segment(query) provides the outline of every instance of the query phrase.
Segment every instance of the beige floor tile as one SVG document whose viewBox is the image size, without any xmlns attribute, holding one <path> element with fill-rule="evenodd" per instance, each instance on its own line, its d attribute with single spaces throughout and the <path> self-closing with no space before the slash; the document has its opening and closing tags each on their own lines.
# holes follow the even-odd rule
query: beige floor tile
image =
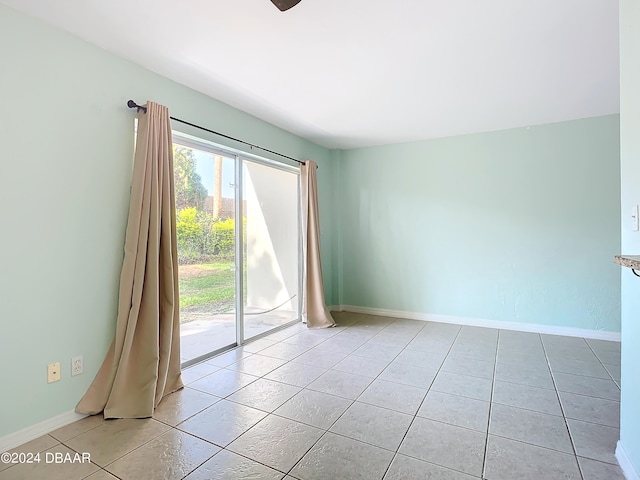
<svg viewBox="0 0 640 480">
<path fill-rule="evenodd" d="M 616 444 L 620 437 L 620 431 L 616 428 L 579 421 L 578 420 L 568 419 L 569 430 L 574 443 L 577 455 L 583 457 L 607 463 L 618 464 L 615 455 Z"/>
<path fill-rule="evenodd" d="M 195 381 L 220 369 L 221 367 L 216 366 L 206 363 L 201 363 L 187 368 L 183 369 L 181 373 L 182 379 L 184 384 L 187 385 Z"/>
<path fill-rule="evenodd" d="M 620 403 L 616 401 L 568 393 L 564 392 L 559 392 L 566 417 L 572 419 L 580 420 L 616 428 L 620 428 Z"/>
<path fill-rule="evenodd" d="M 102 414 L 89 416 L 53 431 L 50 435 L 60 441 L 63 442 L 88 431 L 100 425 L 105 422 L 104 418 Z"/>
<path fill-rule="evenodd" d="M 236 454 L 227 450 L 222 450 L 186 477 L 184 480 L 281 480 L 284 474 L 259 463 Z"/>
<path fill-rule="evenodd" d="M 40 453 L 38 459 L 31 463 L 18 464 L 0 472 L 0 480 L 79 480 L 84 478 L 99 469 L 97 465 L 88 460 L 89 457 L 84 456 L 61 444 L 55 446 Z M 88 452 L 87 449 L 82 452 Z"/>
<path fill-rule="evenodd" d="M 338 328 L 311 330 L 299 324 L 230 351 L 183 371 L 183 380 L 192 382 L 187 388 L 166 397 L 156 411 L 154 419 L 104 421 L 101 415 L 88 417 L 19 447 L 15 451 L 87 452 L 95 464 L 0 466 L 0 480 L 81 480 L 149 479 L 238 480 L 247 478 L 304 480 L 327 479 L 396 480 L 400 479 L 469 480 L 482 477 L 491 480 L 561 479 L 581 480 L 578 459 L 584 480 L 623 480 L 613 454 L 619 434 L 619 343 L 436 323 L 340 312 Z M 490 431 L 488 436 L 489 401 L 493 401 Z M 576 458 L 569 442 L 571 436 L 580 459 Z"/>
<path fill-rule="evenodd" d="M 304 389 L 299 393 L 288 401 L 274 412 L 277 415 L 323 429 L 328 429 L 344 412 L 353 402 L 348 399 L 311 390 Z"/>
<path fill-rule="evenodd" d="M 221 398 L 187 387 L 164 397 L 156 409 L 153 418 L 169 425 L 174 426 L 219 401 Z"/>
<path fill-rule="evenodd" d="M 398 454 L 394 459 L 388 470 L 383 480 L 477 480 L 478 477 L 473 477 L 463 473 L 410 457 L 404 455 Z"/>
<path fill-rule="evenodd" d="M 487 432 L 488 424 L 490 403 L 487 401 L 483 401 L 470 398 L 433 391 L 430 391 L 427 395 L 418 412 L 418 416 L 450 424 L 484 432 Z"/>
<path fill-rule="evenodd" d="M 499 347 L 497 355 L 497 362 L 505 364 L 515 365 L 542 370 L 548 371 L 547 360 L 543 349 L 538 350 L 524 349 L 511 349 L 503 347 Z"/>
<path fill-rule="evenodd" d="M 584 480 L 625 480 L 625 477 L 622 471 L 618 465 L 614 465 L 580 457 L 577 458 L 582 471 Z"/>
<path fill-rule="evenodd" d="M 234 363 L 243 358 L 249 357 L 253 354 L 242 347 L 239 348 L 236 348 L 211 358 L 205 361 L 205 363 L 222 368 L 226 367 Z"/>
<path fill-rule="evenodd" d="M 485 361 L 460 357 L 448 357 L 442 365 L 441 370 L 447 372 L 492 379 L 494 374 L 494 362 Z"/>
<path fill-rule="evenodd" d="M 413 350 L 427 352 L 427 353 L 442 354 L 447 355 L 453 344 L 453 339 L 449 340 L 441 338 L 425 337 L 418 334 L 406 347 L 407 350 Z"/>
<path fill-rule="evenodd" d="M 523 409 L 499 404 L 493 404 L 489 429 L 490 434 L 508 438 L 567 453 L 572 455 L 573 449 L 565 421 L 563 417 Z"/>
<path fill-rule="evenodd" d="M 301 332 L 295 335 L 294 335 L 282 340 L 282 343 L 297 345 L 309 348 L 309 349 L 314 347 L 320 344 L 326 340 L 326 338 L 320 337 L 312 334 L 308 332 Z"/>
<path fill-rule="evenodd" d="M 264 411 L 272 412 L 300 391 L 300 387 L 298 387 L 262 378 L 256 381 L 230 395 L 227 399 L 231 401 Z"/>
<path fill-rule="evenodd" d="M 323 431 L 314 427 L 273 415 L 270 415 L 229 445 L 227 449 L 234 452 L 285 473 L 289 471 L 316 442 L 322 435 Z"/>
<path fill-rule="evenodd" d="M 311 347 L 304 346 L 288 343 L 277 343 L 273 345 L 260 351 L 260 355 L 271 357 L 283 360 L 291 360 L 296 357 L 309 350 Z"/>
<path fill-rule="evenodd" d="M 312 366 L 316 368 L 329 369 L 346 357 L 346 354 L 324 349 L 322 347 L 323 343 L 318 346 L 313 348 L 292 360 L 295 363 L 300 363 Z"/>
<path fill-rule="evenodd" d="M 217 446 L 180 431 L 172 429 L 107 466 L 106 470 L 123 480 L 139 480 L 144 478 L 170 480 L 180 480 L 220 450 Z"/>
<path fill-rule="evenodd" d="M 37 438 L 8 451 L 12 455 L 7 463 L 4 461 L 0 462 L 0 472 L 19 463 L 21 458 L 32 458 L 36 454 L 51 448 L 61 443 L 50 435 L 44 435 Z M 21 454 L 21 453 L 29 456 L 16 457 L 14 454 Z"/>
<path fill-rule="evenodd" d="M 599 363 L 600 361 L 588 346 L 576 348 L 575 347 L 545 346 L 546 353 L 550 357 L 556 357 L 572 359 L 588 362 Z"/>
<path fill-rule="evenodd" d="M 366 342 L 368 338 L 362 336 L 346 334 L 344 332 L 328 339 L 317 347 L 327 351 L 348 355 L 360 347 Z"/>
<path fill-rule="evenodd" d="M 253 353 L 257 353 L 262 351 L 265 349 L 278 343 L 275 339 L 262 338 L 242 345 L 243 352 Z M 295 334 L 293 330 L 285 329 L 288 335 L 293 335 Z"/>
<path fill-rule="evenodd" d="M 609 379 L 603 379 L 578 375 L 559 373 L 555 373 L 554 376 L 558 391 L 578 394 L 618 401 L 620 400 L 620 390 L 613 380 Z"/>
<path fill-rule="evenodd" d="M 480 400 L 489 401 L 491 397 L 492 381 L 488 379 L 440 371 L 433 383 L 432 390 L 450 394 L 463 396 Z"/>
<path fill-rule="evenodd" d="M 167 425 L 152 419 L 119 419 L 105 421 L 92 430 L 64 442 L 71 448 L 79 452 L 90 452 L 92 461 L 100 466 L 104 466 L 146 443 L 170 429 Z"/>
<path fill-rule="evenodd" d="M 378 376 L 390 363 L 386 360 L 368 358 L 351 355 L 332 367 L 333 370 L 345 372 L 374 378 Z"/>
<path fill-rule="evenodd" d="M 429 369 L 418 367 L 413 365 L 399 364 L 394 361 L 385 369 L 379 377 L 379 379 L 395 383 L 399 383 L 420 388 L 427 389 L 431 386 L 437 372 L 437 369 Z"/>
<path fill-rule="evenodd" d="M 332 426 L 329 431 L 357 440 L 393 451 L 397 450 L 413 419 L 410 415 L 379 407 L 358 402 L 354 402 Z"/>
<path fill-rule="evenodd" d="M 400 412 L 415 415 L 427 393 L 427 389 L 377 379 L 372 382 L 357 400 L 361 402 L 386 408 Z"/>
<path fill-rule="evenodd" d="M 178 428 L 206 440 L 214 443 L 223 447 L 227 445 L 266 416 L 265 412 L 258 410 L 236 403 L 225 400 L 224 399 L 178 425 Z"/>
<path fill-rule="evenodd" d="M 498 362 L 496 366 L 495 379 L 501 381 L 531 386 L 540 388 L 555 389 L 551 375 L 546 365 L 541 368 L 531 368 L 531 365 L 524 366 L 511 364 L 505 364 Z"/>
<path fill-rule="evenodd" d="M 481 475 L 484 455 L 486 434 L 485 433 L 417 417 L 411 426 L 398 451 L 399 453 L 478 477 Z"/>
<path fill-rule="evenodd" d="M 596 354 L 598 358 L 602 363 L 616 365 L 620 366 L 621 362 L 621 356 L 620 352 L 618 352 L 603 350 L 605 351 L 597 351 Z"/>
<path fill-rule="evenodd" d="M 586 341 L 590 346 L 596 353 L 604 351 L 610 351 L 618 353 L 622 352 L 621 351 L 621 342 L 617 341 L 610 341 L 594 339 L 586 339 Z"/>
<path fill-rule="evenodd" d="M 603 365 L 609 374 L 616 383 L 620 386 L 621 374 L 621 366 L 619 365 L 605 364 Z"/>
<path fill-rule="evenodd" d="M 22 452 L 27 453 L 35 453 L 44 451 L 53 447 L 60 443 L 57 439 L 54 438 L 50 435 L 44 435 L 19 446 L 9 451 L 12 453 L 18 453 Z"/>
<path fill-rule="evenodd" d="M 245 386 L 257 380 L 259 377 L 228 369 L 221 369 L 190 384 L 189 387 L 220 397 L 225 397 Z"/>
<path fill-rule="evenodd" d="M 354 400 L 366 389 L 368 385 L 372 382 L 373 378 L 333 370 L 329 370 L 306 387 L 309 389 Z"/>
<path fill-rule="evenodd" d="M 121 480 L 116 477 L 110 473 L 105 470 L 101 469 L 96 472 L 88 476 L 85 480 Z"/>
<path fill-rule="evenodd" d="M 261 376 L 265 375 L 286 363 L 286 361 L 279 359 L 258 354 L 255 354 L 251 356 L 241 359 L 235 363 L 232 364 L 227 367 L 230 370 L 235 370 L 247 374 L 257 376 Z"/>
<path fill-rule="evenodd" d="M 495 362 L 497 345 L 493 345 L 475 344 L 471 345 L 467 344 L 462 344 L 455 342 L 450 351 L 449 356 L 454 357 L 458 357 L 474 359 L 484 361 Z"/>
<path fill-rule="evenodd" d="M 289 362 L 266 375 L 264 378 L 299 387 L 305 387 L 321 375 L 327 371 L 327 369 L 312 366 L 301 363 Z"/>
<path fill-rule="evenodd" d="M 436 370 L 440 368 L 445 358 L 445 354 L 441 353 L 422 352 L 415 350 L 407 350 L 405 349 L 394 359 L 394 363 L 417 366 L 433 370 Z"/>
<path fill-rule="evenodd" d="M 593 362 L 587 362 L 575 359 L 549 356 L 548 359 L 553 373 L 565 373 L 595 377 L 600 378 L 609 378 L 609 374 L 605 369 L 602 364 Z"/>
<path fill-rule="evenodd" d="M 382 478 L 393 457 L 393 452 L 345 437 L 328 432 L 311 448 L 291 472 L 292 477 L 302 480 L 320 480 L 329 479 L 370 480 Z"/>
<path fill-rule="evenodd" d="M 401 352 L 403 351 L 403 347 L 382 345 L 371 343 L 366 343 L 354 351 L 352 355 L 369 358 L 391 361 Z"/>
<path fill-rule="evenodd" d="M 587 349 L 588 347 L 587 341 L 583 338 L 579 337 L 571 337 L 559 335 L 541 334 L 540 336 L 542 341 L 546 348 L 557 348 L 559 349 L 568 347 L 569 348 L 576 348 Z"/>
<path fill-rule="evenodd" d="M 549 414 L 562 416 L 562 412 L 556 391 L 552 390 L 505 382 L 495 381 L 492 402 L 526 409 Z"/>
<path fill-rule="evenodd" d="M 395 347 L 406 347 L 412 340 L 415 334 L 395 334 L 387 333 L 383 331 L 369 340 L 369 343 L 372 343 L 380 345 Z"/>
<path fill-rule="evenodd" d="M 545 479 L 582 480 L 575 456 L 504 438 L 489 435 L 487 446 L 487 452 L 485 466 L 485 478 L 489 480 L 532 480 Z"/>
</svg>

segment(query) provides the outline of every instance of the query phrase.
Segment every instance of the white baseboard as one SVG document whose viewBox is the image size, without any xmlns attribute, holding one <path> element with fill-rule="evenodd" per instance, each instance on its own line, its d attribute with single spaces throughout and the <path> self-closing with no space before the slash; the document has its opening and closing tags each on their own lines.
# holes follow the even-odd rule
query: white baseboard
<svg viewBox="0 0 640 480">
<path fill-rule="evenodd" d="M 614 332 L 567 327 L 504 321 L 493 320 L 470 317 L 461 317 L 455 316 L 393 310 L 347 305 L 329 307 L 335 311 L 343 311 L 417 320 L 473 326 L 538 333 L 568 336 L 621 342 L 621 332 Z"/>
<path fill-rule="evenodd" d="M 620 442 L 618 440 L 615 454 L 619 464 L 625 476 L 626 480 L 640 480 L 640 476 L 634 467 Z"/>
<path fill-rule="evenodd" d="M 18 431 L 0 438 L 0 452 L 5 452 L 9 450 L 64 426 L 86 417 L 86 415 L 79 414 L 74 411 L 69 411 Z"/>
</svg>

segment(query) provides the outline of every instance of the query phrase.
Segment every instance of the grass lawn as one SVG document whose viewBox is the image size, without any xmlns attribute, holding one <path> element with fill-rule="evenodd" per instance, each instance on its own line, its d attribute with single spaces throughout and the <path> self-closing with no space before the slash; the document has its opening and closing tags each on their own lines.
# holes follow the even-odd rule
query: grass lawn
<svg viewBox="0 0 640 480">
<path fill-rule="evenodd" d="M 221 261 L 213 263 L 179 266 L 179 283 L 181 318 L 183 322 L 192 320 L 203 314 L 217 314 L 230 311 L 234 309 L 235 278 L 234 261 Z"/>
</svg>

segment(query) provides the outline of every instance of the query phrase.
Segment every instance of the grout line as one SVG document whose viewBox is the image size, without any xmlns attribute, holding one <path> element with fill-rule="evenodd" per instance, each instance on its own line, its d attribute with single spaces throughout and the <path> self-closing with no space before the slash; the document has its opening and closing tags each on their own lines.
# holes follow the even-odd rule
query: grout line
<svg viewBox="0 0 640 480">
<path fill-rule="evenodd" d="M 498 362 L 498 354 L 500 342 L 500 335 L 501 331 L 499 328 L 496 343 L 496 349 L 495 353 L 493 375 L 491 380 L 492 382 L 491 393 L 489 401 L 489 412 L 487 421 L 487 425 L 483 458 L 481 473 L 481 478 L 486 478 L 486 472 L 488 449 L 488 445 L 489 433 L 491 421 L 493 406 L 493 400 L 496 382 L 496 374 Z"/>
<path fill-rule="evenodd" d="M 231 454 L 236 455 L 263 466 L 278 473 L 287 475 L 287 472 L 283 470 L 280 470 L 254 458 L 250 457 L 245 454 L 241 453 L 231 450 L 226 447 L 219 447 L 222 449 L 205 461 L 209 461 L 212 458 L 219 454 L 220 452 L 225 451 Z M 215 445 L 218 446 L 220 445 Z"/>
<path fill-rule="evenodd" d="M 91 460 L 91 462 L 100 468 L 106 470 L 107 466 L 111 465 L 124 457 L 136 451 L 150 443 L 155 440 L 161 436 L 170 432 L 175 427 L 169 427 L 168 429 L 156 435 L 144 442 L 105 464 L 106 465 L 98 465 L 95 461 Z M 76 450 L 73 446 L 68 445 L 64 442 L 60 442 L 60 444 L 73 451 L 79 453 L 83 453 Z M 167 425 L 166 424 L 159 422 L 163 425 Z M 185 431 L 181 433 L 186 433 Z"/>
<path fill-rule="evenodd" d="M 621 390 L 621 386 L 618 384 L 621 383 L 617 381 L 613 376 L 609 370 L 593 348 L 589 342 L 585 340 L 587 344 L 589 349 L 591 350 L 598 360 L 599 363 L 609 376 L 611 380 L 615 383 L 619 390 Z"/>
<path fill-rule="evenodd" d="M 351 402 L 347 408 L 340 414 L 332 424 L 327 427 L 329 428 L 324 429 L 324 432 L 317 441 L 312 444 L 291 468 L 286 472 L 287 476 L 302 460 L 309 452 L 321 439 L 325 437 L 327 433 L 332 433 L 338 435 L 341 435 L 336 432 L 330 432 L 330 430 L 344 415 L 348 411 L 367 388 L 383 373 L 381 372 L 370 381 L 362 392 L 354 399 L 345 399 L 347 400 L 351 400 Z M 369 342 L 373 338 L 379 334 L 387 328 L 386 327 L 396 322 L 391 322 L 386 326 L 370 338 L 365 341 L 363 345 Z M 356 325 L 360 322 L 357 321 L 346 327 L 346 329 L 339 333 L 343 333 L 349 329 L 349 327 Z M 341 361 L 342 361 L 352 355 L 354 351 L 361 347 L 361 345 L 353 351 L 345 356 Z M 341 362 L 339 362 L 334 365 L 325 371 L 321 376 L 325 374 L 332 369 L 336 365 Z M 314 382 L 310 382 L 307 386 L 302 388 L 302 389 L 299 393 L 306 389 L 310 391 L 316 391 L 311 389 L 307 389 L 308 385 Z M 342 436 L 351 440 L 359 441 L 351 438 L 352 437 L 347 437 L 343 435 Z M 384 473 L 383 478 L 391 463 L 391 461 Z M 368 445 L 375 446 L 367 443 L 368 442 L 360 442 Z M 424 327 L 423 327 L 415 334 L 417 335 Z M 345 398 L 338 395 L 333 395 L 340 398 Z M 317 392 L 320 393 L 329 394 L 325 392 Z M 298 420 L 287 419 L 292 421 L 296 421 Z M 387 363 L 389 364 L 394 360 L 392 360 Z M 341 372 L 344 373 L 350 373 L 348 372 Z M 365 358 L 364 356 L 359 358 Z M 280 415 L 274 414 L 272 414 L 278 416 Z M 376 448 L 382 448 L 381 446 Z M 328 338 L 333 338 L 333 336 Z M 398 356 L 396 355 L 394 359 Z M 318 428 L 317 426 L 313 428 Z M 340 372 L 335 370 L 333 371 Z M 305 422 L 299 422 L 304 423 Z"/>
<path fill-rule="evenodd" d="M 408 433 L 411 429 L 417 417 L 418 418 L 424 418 L 417 415 L 425 401 L 429 393 L 434 382 L 441 370 L 456 341 L 462 330 L 462 327 L 459 327 L 457 332 L 444 358 L 436 372 L 426 391 L 425 395 L 418 406 L 414 415 L 398 446 L 396 450 L 396 456 L 399 452 L 399 450 L 405 440 Z M 387 473 L 391 464 L 391 462 L 384 473 L 383 478 Z M 426 322 L 427 325 L 434 322 Z M 421 331 L 425 328 L 424 328 L 419 331 Z"/>
<path fill-rule="evenodd" d="M 566 415 L 565 409 L 560 397 L 560 393 L 558 389 L 553 371 L 551 367 L 549 359 L 544 342 L 542 342 L 546 360 L 556 394 L 562 413 L 566 430 L 569 436 L 574 456 L 575 461 L 578 467 L 579 472 L 582 480 L 585 480 L 584 474 L 580 465 L 574 440 L 569 427 L 568 422 Z M 587 344 L 586 340 L 582 339 L 586 342 Z"/>
</svg>

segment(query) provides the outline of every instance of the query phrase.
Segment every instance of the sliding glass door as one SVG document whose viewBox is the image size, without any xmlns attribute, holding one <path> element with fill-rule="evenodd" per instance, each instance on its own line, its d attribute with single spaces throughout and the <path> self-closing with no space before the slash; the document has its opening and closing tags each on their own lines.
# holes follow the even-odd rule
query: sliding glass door
<svg viewBox="0 0 640 480">
<path fill-rule="evenodd" d="M 180 144 L 174 144 L 174 172 L 176 203 L 176 226 L 178 245 L 181 333 L 181 359 L 185 362 L 236 343 L 235 315 L 236 303 L 235 272 L 235 196 L 234 179 L 236 158 L 226 156 Z"/>
<path fill-rule="evenodd" d="M 243 321 L 244 319 L 244 338 L 249 339 L 299 318 L 298 304 L 299 300 L 298 294 L 300 278 L 299 274 L 298 201 L 298 179 L 297 170 L 277 168 L 243 159 L 242 166 L 244 216 L 243 214 L 245 264 Z"/>
<path fill-rule="evenodd" d="M 298 304 L 298 293 L 300 281 L 298 204 L 298 169 L 259 158 L 248 158 L 197 139 L 174 133 L 174 171 L 176 202 L 176 225 L 178 244 L 181 332 L 181 357 L 183 365 L 189 365 L 300 318 Z"/>
</svg>

